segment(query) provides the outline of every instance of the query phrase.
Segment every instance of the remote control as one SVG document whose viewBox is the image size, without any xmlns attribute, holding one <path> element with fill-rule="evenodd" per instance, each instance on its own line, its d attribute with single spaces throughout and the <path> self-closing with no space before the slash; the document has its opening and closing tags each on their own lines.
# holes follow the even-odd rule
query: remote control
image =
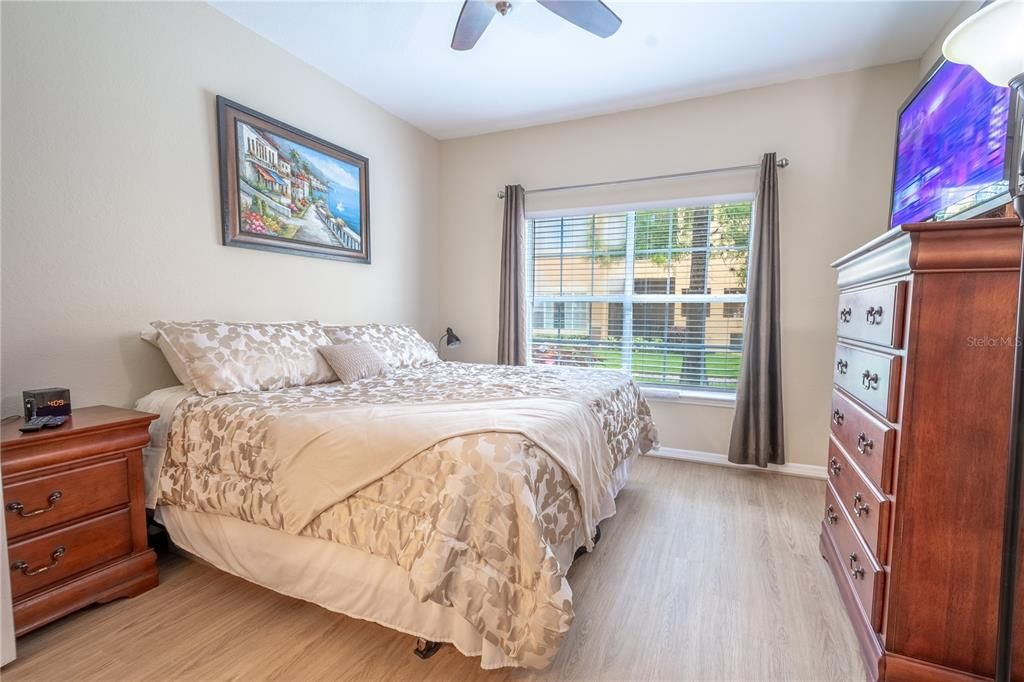
<svg viewBox="0 0 1024 682">
<path fill-rule="evenodd" d="M 22 432 L 35 432 L 45 428 L 55 428 L 64 424 L 67 420 L 67 416 L 38 416 L 26 421 L 27 422 L 18 430 Z"/>
<path fill-rule="evenodd" d="M 43 428 L 54 428 L 58 427 L 62 425 L 66 422 L 68 417 L 63 415 L 57 415 L 53 416 L 48 416 L 43 418 L 46 420 L 43 424 Z"/>
</svg>

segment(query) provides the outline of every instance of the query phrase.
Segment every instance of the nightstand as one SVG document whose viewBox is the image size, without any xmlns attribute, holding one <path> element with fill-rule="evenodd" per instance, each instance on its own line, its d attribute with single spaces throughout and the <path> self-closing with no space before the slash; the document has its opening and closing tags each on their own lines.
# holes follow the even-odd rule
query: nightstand
<svg viewBox="0 0 1024 682">
<path fill-rule="evenodd" d="M 1 425 L 0 458 L 15 627 L 19 636 L 92 603 L 105 603 L 118 598 L 135 596 L 159 584 L 155 554 L 147 545 L 141 448 L 149 442 L 148 427 L 156 415 L 124 409 L 98 406 L 75 409 L 70 419 L 61 427 L 23 434 L 17 430 L 24 422 L 20 419 Z"/>
</svg>

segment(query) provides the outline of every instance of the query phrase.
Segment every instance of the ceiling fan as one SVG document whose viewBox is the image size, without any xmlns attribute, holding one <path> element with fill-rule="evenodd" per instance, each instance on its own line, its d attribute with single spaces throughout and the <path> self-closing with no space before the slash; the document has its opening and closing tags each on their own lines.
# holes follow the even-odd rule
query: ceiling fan
<svg viewBox="0 0 1024 682">
<path fill-rule="evenodd" d="M 538 3 L 557 15 L 581 28 L 602 38 L 607 38 L 616 32 L 622 23 L 621 19 L 600 0 L 537 0 Z M 501 0 L 495 3 L 487 0 L 465 0 L 453 36 L 451 45 L 452 49 L 463 51 L 472 49 L 496 14 L 506 15 L 512 10 L 512 4 L 506 0 Z"/>
</svg>

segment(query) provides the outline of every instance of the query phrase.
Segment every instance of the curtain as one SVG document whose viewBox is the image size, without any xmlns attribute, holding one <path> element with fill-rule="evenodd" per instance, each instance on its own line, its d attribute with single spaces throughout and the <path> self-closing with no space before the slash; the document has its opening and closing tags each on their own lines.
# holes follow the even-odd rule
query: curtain
<svg viewBox="0 0 1024 682">
<path fill-rule="evenodd" d="M 728 458 L 731 463 L 765 466 L 785 463 L 784 443 L 780 316 L 780 274 L 779 261 L 780 239 L 776 153 L 767 153 L 762 159 L 754 213 L 748 270 L 747 299 L 744 323 L 744 347 L 737 390 L 736 411 L 732 429 Z"/>
<path fill-rule="evenodd" d="M 526 365 L 526 298 L 524 274 L 525 270 L 525 189 L 520 185 L 506 185 L 504 195 L 503 233 L 502 237 L 498 337 L 498 363 L 506 365 Z"/>
</svg>

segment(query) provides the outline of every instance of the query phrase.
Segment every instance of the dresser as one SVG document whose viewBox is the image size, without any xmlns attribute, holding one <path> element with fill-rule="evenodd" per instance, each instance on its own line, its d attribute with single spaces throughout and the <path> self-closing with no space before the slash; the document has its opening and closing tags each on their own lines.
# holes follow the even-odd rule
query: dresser
<svg viewBox="0 0 1024 682">
<path fill-rule="evenodd" d="M 910 224 L 894 229 L 834 263 L 840 286 L 827 459 L 828 477 L 819 542 L 859 641 L 871 680 L 950 680 L 992 678 L 994 669 L 1007 458 L 1017 290 L 1022 234 L 1017 219 L 983 219 L 960 222 Z M 1024 680 L 1024 634 L 1017 637 L 1014 680 Z M 1018 613 L 1024 613 L 1024 590 L 1018 590 Z"/>
<path fill-rule="evenodd" d="M 158 584 L 155 553 L 147 547 L 141 448 L 149 442 L 148 427 L 156 415 L 109 407 L 89 407 L 74 410 L 72 417 L 61 427 L 23 434 L 18 431 L 22 419 L 3 424 L 0 453 L 11 590 L 16 635 L 23 634 L 85 606 L 142 593 Z"/>
</svg>

